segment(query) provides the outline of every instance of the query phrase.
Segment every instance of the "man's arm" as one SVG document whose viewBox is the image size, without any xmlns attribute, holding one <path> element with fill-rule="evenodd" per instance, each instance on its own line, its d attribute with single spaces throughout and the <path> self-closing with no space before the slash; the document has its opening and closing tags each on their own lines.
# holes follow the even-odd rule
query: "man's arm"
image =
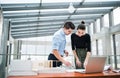
<svg viewBox="0 0 120 78">
<path fill-rule="evenodd" d="M 71 63 L 67 61 L 64 60 L 60 55 L 58 51 L 59 50 L 54 49 L 53 52 L 53 53 L 57 59 L 63 63 L 67 66 L 71 66 Z"/>
</svg>

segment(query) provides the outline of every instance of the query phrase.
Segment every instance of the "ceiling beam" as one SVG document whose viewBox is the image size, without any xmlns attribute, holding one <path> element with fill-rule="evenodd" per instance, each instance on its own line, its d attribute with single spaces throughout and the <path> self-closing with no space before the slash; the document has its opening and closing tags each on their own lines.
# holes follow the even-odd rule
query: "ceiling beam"
<svg viewBox="0 0 120 78">
<path fill-rule="evenodd" d="M 36 27 L 33 28 L 29 27 L 31 28 L 27 28 L 15 29 L 11 29 L 11 33 L 16 32 L 14 33 L 21 32 L 29 32 L 36 31 L 37 32 L 47 30 L 58 29 L 62 27 L 59 26 L 57 27 L 46 27 L 48 28 L 44 27 L 45 28 L 41 27 L 38 27 L 34 28 Z"/>
<path fill-rule="evenodd" d="M 4 15 L 4 18 L 13 19 L 18 18 L 22 18 L 35 17 L 41 17 L 54 16 L 59 16 L 57 15 L 61 16 L 70 15 L 70 13 L 63 13 L 65 12 L 61 13 L 59 13 L 53 12 L 55 13 L 50 13 L 50 11 L 47 15 L 46 13 L 42 14 L 34 12 L 31 12 L 27 13 L 20 13 L 22 14 L 18 13 L 20 14 L 15 13 L 11 14 L 13 13 L 2 14 Z M 95 10 L 90 9 L 92 10 L 87 10 L 79 11 L 73 14 L 74 15 L 79 15 L 92 14 L 103 14 L 107 13 L 111 11 L 111 9 L 93 9 Z"/>
<path fill-rule="evenodd" d="M 66 20 L 46 20 L 46 21 L 42 21 L 42 20 L 32 20 L 32 21 L 31 20 L 27 20 L 25 21 L 24 19 L 23 21 L 11 21 L 11 23 L 12 25 L 19 25 L 19 24 L 33 24 L 33 23 L 52 23 L 52 22 L 61 22 L 61 23 L 63 22 L 66 21 Z M 82 21 L 83 19 L 81 19 L 80 18 L 75 20 L 67 20 L 67 21 L 70 21 L 73 22 L 73 23 L 77 21 L 79 21 L 79 22 Z M 88 22 L 93 22 L 94 21 L 94 19 L 90 19 L 90 20 L 88 19 L 88 20 L 86 19 L 86 20 L 84 20 L 87 24 Z M 96 19 L 96 18 L 95 18 Z"/>
<path fill-rule="evenodd" d="M 42 6 L 40 7 L 39 3 L 27 4 L 15 4 L 17 5 L 13 4 L 3 4 L 1 5 L 3 9 L 3 11 L 12 11 L 27 10 L 33 10 L 48 9 L 59 9 L 57 8 L 61 9 L 65 9 L 68 8 L 69 4 L 69 2 L 66 2 L 62 3 L 42 3 Z M 104 1 L 102 2 L 85 2 L 81 5 L 79 5 L 79 2 L 74 2 L 73 4 L 75 8 L 83 8 L 98 7 L 116 7 L 120 6 L 120 1 Z"/>
<path fill-rule="evenodd" d="M 49 36 L 54 34 L 54 32 L 48 32 L 44 33 L 34 34 L 30 34 L 18 35 L 14 36 L 16 35 L 12 35 L 12 36 L 14 39 L 27 38 L 36 37 Z"/>
<path fill-rule="evenodd" d="M 51 24 L 46 25 L 42 25 L 34 24 L 32 25 L 11 25 L 11 29 L 15 29 L 24 28 L 37 27 L 52 27 L 57 26 L 61 26 L 61 24 L 55 24 L 49 25 Z"/>
<path fill-rule="evenodd" d="M 47 27 L 45 28 L 50 27 L 61 27 L 59 26 L 63 27 L 62 26 L 61 24 L 57 24 L 47 25 L 39 25 L 35 24 L 37 25 L 17 25 L 11 26 L 12 31 L 13 29 L 17 29 L 27 28 L 31 28 L 44 27 L 44 28 Z M 76 26 L 81 23 L 74 23 L 75 27 Z M 90 23 L 85 23 L 86 26 L 90 25 L 88 24 Z"/>
<path fill-rule="evenodd" d="M 74 18 L 74 16 L 67 20 L 68 19 L 60 20 L 56 20 L 58 21 L 54 20 L 49 22 L 47 21 L 48 22 L 44 21 L 46 22 L 34 21 L 32 21 L 28 22 L 30 21 L 22 22 L 11 22 L 13 26 L 14 25 L 19 25 L 32 24 L 37 24 L 41 25 L 52 24 L 59 24 L 57 23 L 62 24 L 65 22 L 63 21 L 68 21 L 72 19 L 76 20 L 76 19 L 81 21 L 82 20 L 89 19 L 94 20 L 101 17 L 103 15 L 91 15 L 89 16 L 75 16 Z M 86 22 L 87 22 L 87 21 L 86 20 Z"/>
<path fill-rule="evenodd" d="M 38 26 L 34 26 L 28 27 L 30 26 L 24 27 L 19 28 L 21 27 L 19 27 L 15 28 L 17 27 L 13 28 L 15 27 L 11 27 L 11 32 L 14 32 L 25 31 L 38 30 L 48 29 L 57 28 L 61 28 L 62 26 L 61 25 L 55 26 L 57 25 L 51 26 L 53 25 L 49 26 L 42 26 L 36 25 Z M 77 24 L 75 23 L 80 24 L 80 21 L 77 21 L 73 23 Z M 89 22 L 91 21 L 87 22 L 86 21 L 86 26 Z M 90 22 L 95 22 L 93 21 L 92 21 Z"/>
<path fill-rule="evenodd" d="M 29 32 L 24 33 L 26 32 L 22 33 L 14 33 L 10 35 L 15 36 L 19 36 L 32 34 L 35 35 L 39 34 L 43 34 L 47 33 L 56 32 L 57 30 L 58 29 L 54 30 L 56 29 L 52 30 L 46 31 L 48 30 L 40 32 L 35 32 L 29 33 L 31 32 L 27 33 Z"/>
<path fill-rule="evenodd" d="M 53 28 L 49 29 L 51 28 L 47 29 L 35 29 L 37 30 L 33 29 L 29 30 L 24 31 L 26 30 L 16 31 L 11 31 L 12 36 L 14 34 L 18 34 L 31 33 L 41 33 L 46 32 L 55 31 L 61 28 L 58 28 L 60 27 L 56 28 Z"/>
<path fill-rule="evenodd" d="M 15 27 L 11 27 L 12 30 L 17 29 L 23 29 L 36 28 L 49 28 L 58 27 L 62 26 L 59 24 L 57 25 L 49 25 L 43 26 L 37 25 L 25 26 L 24 25 L 19 27 L 20 26 Z"/>
<path fill-rule="evenodd" d="M 45 25 L 50 25 L 48 24 L 54 25 L 59 24 L 63 24 L 65 22 L 46 22 L 42 23 L 38 22 L 39 23 L 34 22 L 36 23 L 21 23 L 17 24 L 15 23 L 11 25 L 32 25 L 33 24 L 42 25 L 40 26 Z"/>
</svg>

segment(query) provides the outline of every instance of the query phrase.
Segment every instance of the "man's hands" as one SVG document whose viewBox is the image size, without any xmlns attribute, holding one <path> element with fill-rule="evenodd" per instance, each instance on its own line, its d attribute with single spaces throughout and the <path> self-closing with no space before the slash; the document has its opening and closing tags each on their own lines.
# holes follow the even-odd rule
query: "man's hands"
<svg viewBox="0 0 120 78">
<path fill-rule="evenodd" d="M 71 66 L 71 63 L 70 62 L 63 59 L 63 57 L 61 57 L 58 51 L 59 50 L 54 49 L 53 52 L 53 53 L 57 59 L 63 63 L 67 66 Z"/>
<path fill-rule="evenodd" d="M 66 58 L 69 54 L 70 53 L 66 50 L 64 50 L 64 52 L 66 56 Z"/>
<path fill-rule="evenodd" d="M 64 61 L 63 63 L 67 66 L 71 66 L 71 63 L 68 61 Z M 65 56 L 68 57 L 69 53 L 67 50 L 64 50 Z"/>
<path fill-rule="evenodd" d="M 63 63 L 67 66 L 69 67 L 70 65 L 71 67 L 71 63 L 68 61 L 64 61 Z"/>
</svg>

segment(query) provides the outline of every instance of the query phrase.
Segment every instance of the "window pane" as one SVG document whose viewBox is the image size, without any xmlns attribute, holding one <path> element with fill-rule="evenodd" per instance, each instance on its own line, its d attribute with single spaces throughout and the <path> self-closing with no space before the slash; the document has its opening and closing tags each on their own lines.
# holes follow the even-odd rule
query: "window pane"
<svg viewBox="0 0 120 78">
<path fill-rule="evenodd" d="M 114 25 L 120 24 L 120 7 L 116 8 L 113 12 L 114 18 Z"/>
<path fill-rule="evenodd" d="M 120 68 L 120 34 L 116 34 L 115 38 L 116 40 L 115 39 L 116 43 L 116 49 L 117 61 L 117 68 Z"/>
<path fill-rule="evenodd" d="M 98 41 L 98 54 L 100 55 L 104 55 L 103 52 L 102 41 L 100 38 Z"/>
<path fill-rule="evenodd" d="M 96 48 L 96 41 L 92 41 L 92 45 L 91 43 L 92 47 L 92 55 L 97 55 Z"/>
<path fill-rule="evenodd" d="M 115 39 L 116 43 L 116 50 L 117 52 L 116 51 L 117 55 L 120 55 L 120 51 L 119 53 L 120 49 L 120 34 L 116 34 L 115 37 L 116 41 Z"/>
<path fill-rule="evenodd" d="M 109 18 L 107 13 L 105 16 L 104 14 L 104 25 L 105 27 L 109 27 Z"/>
<path fill-rule="evenodd" d="M 100 19 L 97 19 L 96 24 L 97 22 L 97 32 L 100 32 Z"/>
<path fill-rule="evenodd" d="M 93 23 L 91 23 L 90 28 L 90 33 L 92 36 L 93 32 Z"/>
</svg>

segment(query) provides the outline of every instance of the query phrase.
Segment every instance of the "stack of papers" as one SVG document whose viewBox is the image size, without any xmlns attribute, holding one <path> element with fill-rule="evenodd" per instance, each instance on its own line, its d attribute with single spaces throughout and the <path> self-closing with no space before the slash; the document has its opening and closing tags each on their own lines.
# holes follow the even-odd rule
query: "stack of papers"
<svg viewBox="0 0 120 78">
<path fill-rule="evenodd" d="M 81 72 L 86 70 L 84 69 L 69 69 L 65 71 L 69 72 Z"/>
<path fill-rule="evenodd" d="M 115 73 L 120 73 L 120 70 L 111 70 Z"/>
</svg>

